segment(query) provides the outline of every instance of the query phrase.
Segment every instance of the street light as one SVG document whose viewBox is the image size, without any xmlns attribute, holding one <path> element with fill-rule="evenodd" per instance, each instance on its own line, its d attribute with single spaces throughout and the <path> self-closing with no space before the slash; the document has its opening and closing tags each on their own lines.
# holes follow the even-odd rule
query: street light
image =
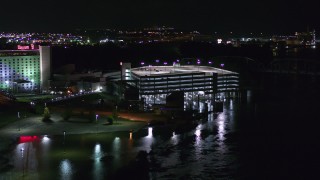
<svg viewBox="0 0 320 180">
<path fill-rule="evenodd" d="M 18 111 L 17 118 L 18 116 L 18 120 L 20 120 L 20 113 Z M 20 131 L 20 122 L 18 122 L 18 131 Z"/>
<path fill-rule="evenodd" d="M 64 138 L 63 139 L 64 151 L 65 154 L 65 141 L 66 131 L 63 131 Z"/>
<path fill-rule="evenodd" d="M 98 121 L 98 116 L 100 115 L 96 114 L 95 118 L 96 116 L 96 124 Z M 98 124 L 97 127 L 96 134 L 98 130 Z"/>
</svg>

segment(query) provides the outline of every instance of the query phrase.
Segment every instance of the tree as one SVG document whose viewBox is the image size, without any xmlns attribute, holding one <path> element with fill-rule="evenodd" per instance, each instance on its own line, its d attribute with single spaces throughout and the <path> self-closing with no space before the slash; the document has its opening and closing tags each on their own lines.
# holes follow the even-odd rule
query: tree
<svg viewBox="0 0 320 180">
<path fill-rule="evenodd" d="M 46 107 L 44 108 L 43 121 L 51 120 L 50 119 L 50 113 L 48 107 Z"/>
<path fill-rule="evenodd" d="M 107 121 L 108 121 L 110 125 L 112 125 L 114 120 L 113 115 L 112 117 L 111 115 L 107 117 Z"/>
</svg>

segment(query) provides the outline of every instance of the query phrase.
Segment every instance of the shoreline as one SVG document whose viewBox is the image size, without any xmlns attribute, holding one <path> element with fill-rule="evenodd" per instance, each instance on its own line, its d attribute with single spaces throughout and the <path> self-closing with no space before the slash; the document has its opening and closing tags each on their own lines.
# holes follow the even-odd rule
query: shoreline
<svg viewBox="0 0 320 180">
<path fill-rule="evenodd" d="M 61 115 L 56 113 L 51 115 L 50 122 L 42 122 L 42 116 L 36 115 L 21 119 L 10 123 L 5 126 L 0 128 L 0 174 L 5 172 L 11 168 L 10 159 L 10 154 L 12 150 L 17 143 L 20 136 L 51 135 L 62 135 L 65 130 L 67 134 L 72 135 L 104 133 L 122 132 L 129 131 L 136 132 L 143 128 L 147 126 L 148 123 L 145 121 L 137 121 L 129 120 L 122 118 L 115 120 L 112 125 L 107 125 L 107 117 L 102 117 L 97 121 L 93 121 L 91 122 L 86 119 L 77 117 L 78 118 L 72 118 L 68 121 L 63 121 Z"/>
</svg>

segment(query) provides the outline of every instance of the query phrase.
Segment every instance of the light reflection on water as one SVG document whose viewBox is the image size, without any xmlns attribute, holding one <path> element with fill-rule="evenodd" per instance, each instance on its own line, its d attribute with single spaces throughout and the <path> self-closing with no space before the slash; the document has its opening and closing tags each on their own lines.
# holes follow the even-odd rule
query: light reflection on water
<svg viewBox="0 0 320 180">
<path fill-rule="evenodd" d="M 73 170 L 72 165 L 70 161 L 71 160 L 65 159 L 63 159 L 60 164 L 59 169 L 60 167 L 60 179 L 65 180 L 71 180 L 72 178 Z"/>
<path fill-rule="evenodd" d="M 219 141 L 221 142 L 225 140 L 224 136 L 226 132 L 225 129 L 226 118 L 224 113 L 221 113 L 218 115 L 218 119 L 217 117 L 216 121 L 218 128 L 218 133 Z"/>
<path fill-rule="evenodd" d="M 180 135 L 175 134 L 175 132 L 172 133 L 171 141 L 172 145 L 177 145 L 179 142 L 179 137 Z"/>
<path fill-rule="evenodd" d="M 232 133 L 233 127 L 233 112 L 228 108 L 234 109 L 234 102 L 231 101 L 225 104 L 224 110 L 225 111 L 216 115 L 212 114 L 208 114 L 208 120 L 200 124 L 193 130 L 193 134 L 185 133 L 175 136 L 175 143 L 171 143 L 168 147 L 172 147 L 173 152 L 167 156 L 161 156 L 157 157 L 165 171 L 159 172 L 156 174 L 155 178 L 159 178 L 170 177 L 170 179 L 178 179 L 182 177 L 186 179 L 209 179 L 214 177 L 213 174 L 218 177 L 222 177 L 227 179 L 233 176 L 225 169 L 234 169 L 237 162 L 237 157 L 228 150 L 234 145 L 226 142 L 228 133 Z M 194 137 L 194 141 L 190 140 L 190 137 Z"/>
<path fill-rule="evenodd" d="M 140 140 L 138 140 L 139 144 L 139 145 L 136 149 L 136 151 L 140 151 L 143 150 L 148 152 L 149 153 L 152 149 L 152 144 L 154 143 L 155 139 L 153 136 L 153 127 L 148 127 L 148 135 L 144 137 L 140 138 Z"/>
<path fill-rule="evenodd" d="M 68 136 L 68 142 L 64 144 L 63 136 L 47 137 L 42 138 L 40 142 L 30 142 L 18 144 L 13 155 L 14 169 L 22 175 L 24 168 L 26 173 L 36 173 L 48 172 L 54 177 L 60 175 L 61 179 L 71 179 L 75 177 L 80 177 L 83 172 L 92 174 L 84 176 L 93 179 L 105 179 L 107 174 L 126 164 L 135 157 L 138 152 L 142 150 L 150 153 L 152 149 L 155 153 L 154 156 L 159 162 L 164 171 L 153 173 L 154 178 L 160 178 L 167 175 L 175 173 L 178 178 L 182 174 L 187 174 L 192 178 L 198 177 L 202 179 L 201 174 L 208 175 L 215 173 L 224 176 L 223 168 L 232 168 L 231 164 L 238 160 L 232 154 L 231 156 L 229 149 L 232 145 L 226 144 L 227 136 L 225 136 L 233 130 L 233 112 L 229 109 L 224 112 L 216 115 L 212 114 L 208 114 L 208 120 L 198 124 L 193 130 L 178 134 L 174 131 L 171 131 L 172 134 L 167 139 L 162 137 L 162 135 L 153 135 L 160 129 L 157 127 L 149 127 L 142 130 L 148 134 L 141 135 L 130 132 L 122 133 L 109 133 L 96 136 L 82 135 L 80 139 L 79 136 Z M 235 109 L 232 101 L 224 107 Z M 24 167 L 22 162 L 27 162 L 25 158 L 29 159 L 28 163 Z M 113 157 L 107 160 L 101 160 L 107 156 Z M 86 172 L 79 170 L 79 168 L 83 168 L 87 170 Z M 62 153 L 66 147 L 68 153 Z M 21 148 L 24 148 L 24 153 L 21 153 Z M 92 161 L 87 162 L 88 156 Z M 45 177 L 43 174 L 39 177 Z M 27 155 L 26 151 L 30 152 Z M 86 153 L 87 149 L 89 154 Z"/>
<path fill-rule="evenodd" d="M 104 176 L 103 169 L 103 164 L 101 163 L 101 159 L 104 155 L 104 153 L 101 149 L 101 145 L 98 143 L 97 143 L 94 148 L 93 154 L 92 157 L 94 159 L 93 170 L 93 175 L 94 179 L 98 180 L 103 179 L 103 174 Z"/>
</svg>

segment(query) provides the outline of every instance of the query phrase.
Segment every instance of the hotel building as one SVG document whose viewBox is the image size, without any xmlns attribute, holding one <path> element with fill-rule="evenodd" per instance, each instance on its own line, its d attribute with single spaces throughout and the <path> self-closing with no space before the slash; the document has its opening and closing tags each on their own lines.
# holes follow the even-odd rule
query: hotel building
<svg viewBox="0 0 320 180">
<path fill-rule="evenodd" d="M 39 50 L 0 50 L 0 90 L 15 92 L 26 92 L 31 91 L 44 92 L 48 91 L 49 87 L 49 83 L 51 71 L 51 51 L 50 47 L 46 46 L 40 46 Z"/>
</svg>

